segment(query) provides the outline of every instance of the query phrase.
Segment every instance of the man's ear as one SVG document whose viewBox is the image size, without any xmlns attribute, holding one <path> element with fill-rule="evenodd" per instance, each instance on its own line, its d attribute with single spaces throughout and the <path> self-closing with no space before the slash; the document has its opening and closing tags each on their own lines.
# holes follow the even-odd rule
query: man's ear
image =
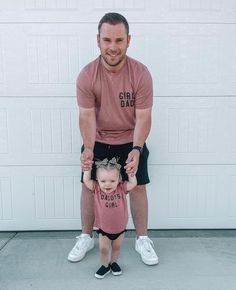
<svg viewBox="0 0 236 290">
<path fill-rule="evenodd" d="M 101 35 L 97 34 L 97 45 L 100 49 L 100 36 Z"/>
<path fill-rule="evenodd" d="M 127 45 L 129 48 L 131 37 L 131 35 L 128 35 L 127 41 L 128 45 Z"/>
</svg>

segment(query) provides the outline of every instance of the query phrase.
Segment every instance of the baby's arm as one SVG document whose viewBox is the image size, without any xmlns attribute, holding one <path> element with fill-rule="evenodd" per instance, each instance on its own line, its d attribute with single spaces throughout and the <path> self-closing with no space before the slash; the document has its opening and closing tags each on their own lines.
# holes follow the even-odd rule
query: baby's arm
<svg viewBox="0 0 236 290">
<path fill-rule="evenodd" d="M 130 174 L 128 174 L 127 190 L 127 191 L 131 191 L 135 186 L 136 188 L 137 182 L 137 180 L 135 175 L 133 176 Z"/>
<path fill-rule="evenodd" d="M 89 190 L 93 190 L 93 180 L 91 178 L 91 170 L 87 171 L 84 171 L 83 177 L 83 181 L 86 186 Z"/>
</svg>

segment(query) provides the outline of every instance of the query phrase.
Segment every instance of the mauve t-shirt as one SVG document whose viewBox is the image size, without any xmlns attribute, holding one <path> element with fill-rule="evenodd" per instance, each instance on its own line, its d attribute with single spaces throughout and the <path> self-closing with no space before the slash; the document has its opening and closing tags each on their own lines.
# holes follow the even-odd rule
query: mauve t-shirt
<svg viewBox="0 0 236 290">
<path fill-rule="evenodd" d="M 119 233 L 126 229 L 128 221 L 128 213 L 126 196 L 127 192 L 127 181 L 122 182 L 118 184 L 117 188 L 114 192 L 107 194 L 102 191 L 101 190 L 97 181 L 93 181 L 94 194 L 94 198 L 95 218 L 94 226 L 101 229 L 105 232 L 114 234 Z"/>
<path fill-rule="evenodd" d="M 96 108 L 96 141 L 108 144 L 125 144 L 133 141 L 133 135 L 135 124 L 135 109 L 146 109 L 152 107 L 153 101 L 153 85 L 151 75 L 146 66 L 139 62 L 127 56 L 124 65 L 119 72 L 114 73 L 107 70 L 102 63 L 101 56 L 99 57 L 84 67 L 77 78 L 77 99 L 78 105 L 82 108 Z"/>
</svg>

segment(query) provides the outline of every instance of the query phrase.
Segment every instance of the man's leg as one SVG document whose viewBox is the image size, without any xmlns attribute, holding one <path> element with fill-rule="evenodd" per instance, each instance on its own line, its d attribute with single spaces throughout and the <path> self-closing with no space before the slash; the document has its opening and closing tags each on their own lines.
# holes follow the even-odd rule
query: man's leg
<svg viewBox="0 0 236 290">
<path fill-rule="evenodd" d="M 130 204 L 131 212 L 134 224 L 136 230 L 137 238 L 135 242 L 135 247 L 136 251 L 140 254 L 143 262 L 148 265 L 154 265 L 158 264 L 158 257 L 155 252 L 153 242 L 149 239 L 147 235 L 148 213 L 148 202 L 146 189 L 146 185 L 139 185 L 134 188 L 130 194 Z"/>
<path fill-rule="evenodd" d="M 81 216 L 82 230 L 82 234 L 76 238 L 78 239 L 75 245 L 68 255 L 68 260 L 71 262 L 77 262 L 81 260 L 85 257 L 86 253 L 94 247 L 94 238 L 92 237 L 92 233 L 94 221 L 94 212 L 93 195 L 91 191 L 86 188 L 84 184 L 82 184 L 81 202 L 80 207 L 81 205 Z"/>
<path fill-rule="evenodd" d="M 130 205 L 133 221 L 136 231 L 137 237 L 141 236 L 145 236 L 147 235 L 148 215 L 148 202 L 147 198 L 146 185 L 139 185 L 134 188 L 130 194 Z"/>
<path fill-rule="evenodd" d="M 82 188 L 80 204 L 81 212 L 81 218 L 82 232 L 91 236 L 92 236 L 92 232 L 94 223 L 94 200 L 93 193 L 83 184 L 82 183 Z"/>
</svg>

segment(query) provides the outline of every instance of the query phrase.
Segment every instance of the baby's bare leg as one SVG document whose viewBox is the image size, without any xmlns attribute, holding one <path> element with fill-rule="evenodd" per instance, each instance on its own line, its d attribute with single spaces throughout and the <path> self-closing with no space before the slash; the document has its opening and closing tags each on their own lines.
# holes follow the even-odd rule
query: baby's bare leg
<svg viewBox="0 0 236 290">
<path fill-rule="evenodd" d="M 111 261 L 111 265 L 113 262 L 117 262 L 117 258 L 118 259 L 121 247 L 122 244 L 124 239 L 125 233 L 124 233 L 120 235 L 117 239 L 112 241 L 112 246 Z"/>
</svg>

